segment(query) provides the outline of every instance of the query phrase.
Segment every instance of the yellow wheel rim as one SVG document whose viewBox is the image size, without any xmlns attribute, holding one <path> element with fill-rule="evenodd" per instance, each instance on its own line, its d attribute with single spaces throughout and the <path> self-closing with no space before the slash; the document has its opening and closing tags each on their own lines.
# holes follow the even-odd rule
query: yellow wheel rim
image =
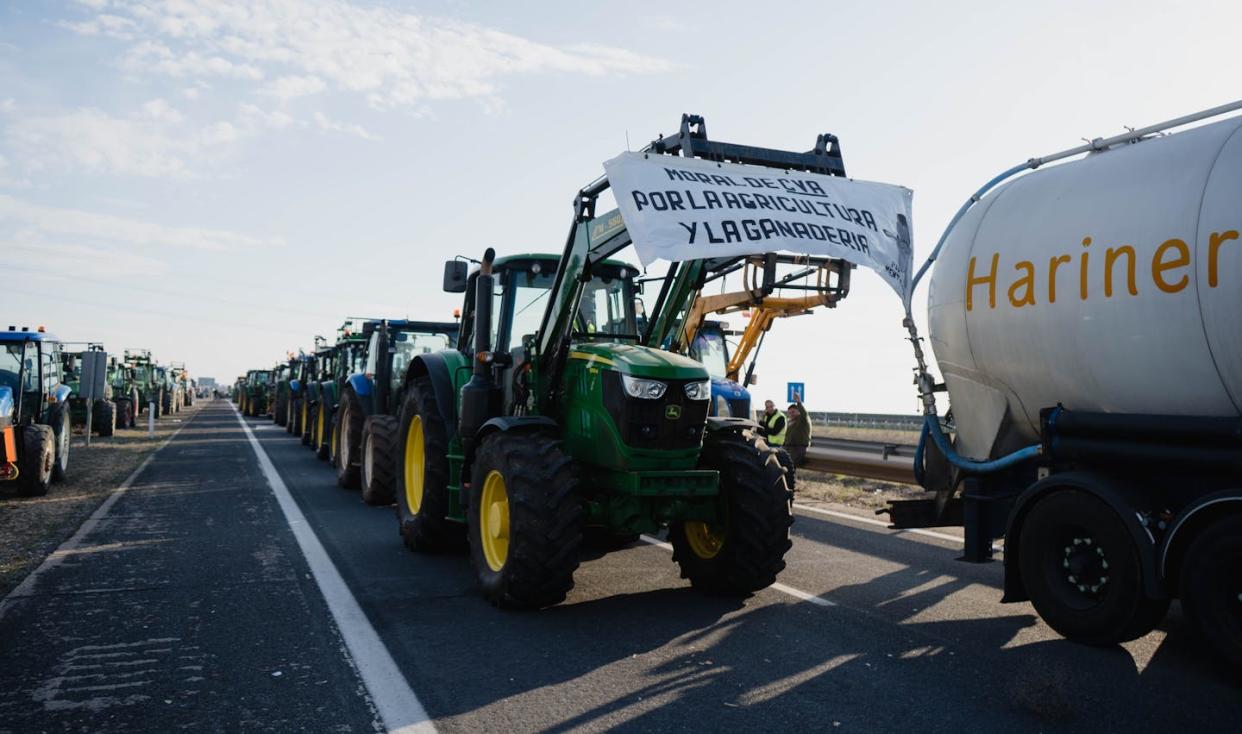
<svg viewBox="0 0 1242 734">
<path fill-rule="evenodd" d="M 424 473 L 425 452 L 423 430 L 420 417 L 416 415 L 411 420 L 407 432 L 405 447 L 404 475 L 405 483 L 405 497 L 407 508 L 412 515 L 417 515 L 420 511 L 424 493 Z"/>
<path fill-rule="evenodd" d="M 714 529 L 705 522 L 697 521 L 686 521 L 683 526 L 685 536 L 691 550 L 701 559 L 708 560 L 717 556 L 725 544 L 725 533 L 723 529 L 718 530 Z"/>
<path fill-rule="evenodd" d="M 308 422 L 308 404 L 304 399 L 303 403 L 302 410 L 301 426 L 304 431 L 306 427 Z"/>
<path fill-rule="evenodd" d="M 339 423 L 334 423 L 331 433 L 330 449 L 335 457 L 338 445 L 337 443 L 339 434 Z"/>
<path fill-rule="evenodd" d="M 486 562 L 492 571 L 499 572 L 506 562 L 509 546 L 509 504 L 504 477 L 498 470 L 491 470 L 485 479 L 480 500 L 480 517 L 479 528 L 482 548 Z"/>
<path fill-rule="evenodd" d="M 323 443 L 324 421 L 325 423 L 324 411 L 321 407 L 319 411 L 318 410 L 315 432 L 315 443 L 317 448 Z"/>
</svg>

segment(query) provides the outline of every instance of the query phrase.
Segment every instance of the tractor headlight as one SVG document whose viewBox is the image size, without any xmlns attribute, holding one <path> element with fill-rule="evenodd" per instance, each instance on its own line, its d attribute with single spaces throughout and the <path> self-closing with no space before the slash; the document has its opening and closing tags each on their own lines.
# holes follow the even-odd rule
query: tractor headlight
<svg viewBox="0 0 1242 734">
<path fill-rule="evenodd" d="M 711 393 L 711 385 L 710 380 L 688 382 L 684 387 L 684 391 L 687 398 L 691 400 L 709 400 Z"/>
<path fill-rule="evenodd" d="M 667 388 L 667 384 L 661 381 L 634 377 L 622 374 L 622 380 L 625 391 L 629 396 L 634 398 L 655 400 L 663 397 Z"/>
</svg>

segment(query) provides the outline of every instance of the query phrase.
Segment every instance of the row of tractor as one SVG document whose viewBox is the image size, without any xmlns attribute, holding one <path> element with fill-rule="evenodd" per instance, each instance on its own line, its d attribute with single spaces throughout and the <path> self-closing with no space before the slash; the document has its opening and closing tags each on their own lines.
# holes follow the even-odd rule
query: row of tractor
<svg viewBox="0 0 1242 734">
<path fill-rule="evenodd" d="M 340 487 L 357 488 L 368 505 L 394 505 L 398 535 L 406 547 L 416 552 L 467 551 L 484 595 L 500 607 L 543 607 L 561 602 L 572 587 L 582 545 L 607 551 L 638 541 L 643 534 L 666 533 L 682 576 L 704 593 L 745 595 L 774 584 L 791 544 L 793 466 L 784 453 L 769 445 L 752 415 L 737 363 L 726 358 L 710 370 L 703 362 L 723 355 L 720 348 L 703 349 L 705 338 L 724 336 L 709 315 L 762 306 L 779 288 L 811 290 L 800 310 L 785 302 L 783 316 L 834 304 L 847 293 L 851 264 L 839 259 L 757 255 L 680 260 L 656 277 L 617 257 L 633 243 L 619 212 L 595 215 L 597 201 L 610 185 L 602 178 L 579 191 L 573 225 L 563 252 L 498 255 L 489 247 L 479 260 L 460 256 L 444 264 L 444 291 L 462 295 L 457 321 L 444 323 L 398 319 L 349 319 L 334 342 L 239 378 L 233 388 L 240 411 L 248 417 L 269 416 L 334 467 Z M 793 153 L 708 141 L 700 119 L 686 118 L 680 136 L 663 138 L 648 149 L 651 155 L 744 155 L 752 165 L 844 176 L 836 140 L 824 135 L 812 152 Z M 731 273 L 745 274 L 745 294 L 708 303 L 702 292 Z M 750 353 L 772 322 L 770 313 L 742 347 Z"/>
<path fill-rule="evenodd" d="M 0 333 L 0 430 L 3 440 L 0 482 L 13 481 L 22 496 L 45 496 L 53 481 L 63 481 L 68 475 L 72 429 L 80 426 L 86 435 L 112 437 L 118 429 L 137 428 L 140 416 L 147 413 L 152 419 L 179 412 L 194 401 L 197 389 L 182 363 L 158 364 L 147 350 L 126 350 L 121 357 L 109 355 L 101 344 L 64 342 L 40 327 L 36 329 L 11 327 Z"/>
</svg>

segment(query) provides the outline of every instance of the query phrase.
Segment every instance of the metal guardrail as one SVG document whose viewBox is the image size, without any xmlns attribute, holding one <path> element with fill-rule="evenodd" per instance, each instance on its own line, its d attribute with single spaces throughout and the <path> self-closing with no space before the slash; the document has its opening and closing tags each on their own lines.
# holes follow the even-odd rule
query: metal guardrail
<svg viewBox="0 0 1242 734">
<path fill-rule="evenodd" d="M 861 428 L 877 428 L 918 431 L 923 423 L 923 416 L 918 414 L 883 414 L 861 413 L 807 411 L 814 424 L 830 426 L 837 426 Z"/>
<path fill-rule="evenodd" d="M 807 450 L 804 467 L 810 470 L 909 484 L 915 484 L 913 465 L 915 447 L 903 444 L 830 438 L 815 438 L 812 446 Z"/>
</svg>

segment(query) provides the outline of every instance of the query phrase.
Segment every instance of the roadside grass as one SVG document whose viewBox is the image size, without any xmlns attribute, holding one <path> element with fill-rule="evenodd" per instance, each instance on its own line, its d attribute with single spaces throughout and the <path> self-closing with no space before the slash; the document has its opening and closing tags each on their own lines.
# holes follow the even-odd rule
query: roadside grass
<svg viewBox="0 0 1242 734">
<path fill-rule="evenodd" d="M 814 436 L 821 437 L 880 442 L 910 445 L 917 445 L 920 431 L 912 430 L 834 426 L 827 426 L 817 423 L 814 427 Z"/>
<path fill-rule="evenodd" d="M 18 496 L 13 482 L 0 482 L 0 596 L 6 595 L 76 530 L 110 493 L 118 487 L 156 447 L 187 420 L 196 414 L 205 401 L 197 401 L 193 407 L 185 408 L 180 413 L 156 421 L 154 436 L 147 436 L 145 416 L 140 417 L 140 425 L 134 429 L 118 430 L 111 438 L 92 436 L 90 448 L 86 446 L 82 427 L 75 427 L 71 444 L 68 478 L 65 482 L 53 482 L 47 496 L 30 498 Z"/>
<path fill-rule="evenodd" d="M 923 489 L 917 486 L 798 469 L 795 501 L 843 505 L 863 509 L 873 510 L 885 507 L 890 500 L 918 498 L 924 495 Z"/>
</svg>

